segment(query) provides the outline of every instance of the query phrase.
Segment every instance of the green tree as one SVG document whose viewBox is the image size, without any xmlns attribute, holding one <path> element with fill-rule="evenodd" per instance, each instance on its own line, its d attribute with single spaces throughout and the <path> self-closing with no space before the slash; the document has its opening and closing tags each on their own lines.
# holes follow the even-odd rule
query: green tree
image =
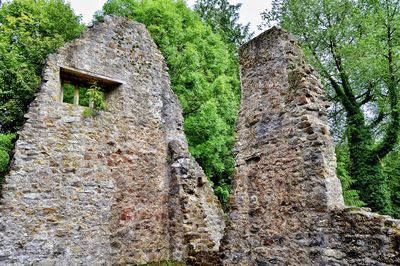
<svg viewBox="0 0 400 266">
<path fill-rule="evenodd" d="M 42 68 L 47 55 L 66 42 L 79 36 L 84 27 L 79 23 L 80 18 L 75 16 L 69 5 L 62 0 L 15 0 L 3 3 L 0 9 L 0 132 L 14 132 L 20 128 L 24 121 L 23 116 L 27 109 L 28 104 L 32 101 L 39 85 Z"/>
<path fill-rule="evenodd" d="M 177 95 L 183 108 L 185 123 L 185 132 L 188 139 L 190 151 L 203 168 L 206 174 L 218 189 L 220 198 L 224 197 L 234 165 L 234 158 L 232 152 L 235 124 L 239 104 L 240 92 L 240 84 L 238 76 L 238 63 L 234 53 L 218 34 L 214 34 L 210 26 L 202 22 L 199 16 L 187 7 L 185 2 L 181 0 L 110 0 L 103 6 L 104 14 L 115 14 L 128 17 L 145 24 L 164 56 L 169 69 L 172 88 Z"/>
<path fill-rule="evenodd" d="M 272 11 L 267 11 L 262 15 L 266 22 L 278 21 L 281 26 L 294 34 L 301 42 L 310 61 L 322 76 L 332 100 L 336 103 L 337 111 L 333 116 L 340 116 L 345 118 L 344 129 L 335 131 L 342 133 L 338 138 L 345 138 L 349 149 L 349 174 L 354 181 L 351 188 L 359 192 L 360 199 L 375 211 L 391 215 L 393 208 L 387 178 L 383 171 L 380 161 L 393 149 L 398 141 L 398 133 L 400 128 L 399 89 L 400 24 L 399 1 L 365 0 L 274 0 Z"/>
<path fill-rule="evenodd" d="M 241 4 L 232 5 L 226 0 L 197 0 L 194 9 L 200 16 L 204 22 L 208 23 L 212 28 L 214 32 L 216 32 L 223 37 L 224 40 L 229 44 L 233 44 L 238 47 L 251 38 L 253 34 L 250 31 L 250 24 L 243 25 L 238 23 L 239 15 L 239 11 L 241 7 Z"/>
</svg>

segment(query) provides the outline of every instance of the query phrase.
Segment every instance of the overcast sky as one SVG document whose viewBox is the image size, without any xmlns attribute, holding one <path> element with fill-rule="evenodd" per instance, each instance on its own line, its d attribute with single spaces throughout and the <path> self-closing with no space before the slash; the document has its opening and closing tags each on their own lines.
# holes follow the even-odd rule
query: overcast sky
<svg viewBox="0 0 400 266">
<path fill-rule="evenodd" d="M 230 0 L 229 2 L 232 4 L 242 3 L 242 6 L 240 14 L 240 23 L 245 24 L 250 22 L 252 31 L 258 33 L 257 27 L 261 22 L 261 17 L 260 13 L 271 6 L 271 0 Z M 72 8 L 75 10 L 76 14 L 81 14 L 83 17 L 83 21 L 87 23 L 92 20 L 92 16 L 94 12 L 101 9 L 106 0 L 66 0 L 70 2 Z M 195 3 L 195 0 L 186 0 L 190 7 Z"/>
</svg>

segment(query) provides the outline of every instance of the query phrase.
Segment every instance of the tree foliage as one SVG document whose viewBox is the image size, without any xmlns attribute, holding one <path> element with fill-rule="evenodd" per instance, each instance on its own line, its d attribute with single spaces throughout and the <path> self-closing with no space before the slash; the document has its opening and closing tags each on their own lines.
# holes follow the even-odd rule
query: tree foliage
<svg viewBox="0 0 400 266">
<path fill-rule="evenodd" d="M 15 138 L 15 134 L 0 134 L 0 185 L 2 182 L 2 178 L 3 180 L 4 175 L 7 171 L 8 166 L 10 158 L 13 148 L 13 142 Z"/>
<path fill-rule="evenodd" d="M 359 193 L 358 191 L 351 188 L 355 181 L 351 178 L 348 171 L 350 163 L 348 145 L 338 145 L 336 148 L 337 166 L 336 173 L 341 182 L 342 186 L 344 201 L 347 206 L 355 206 L 360 207 L 365 206 L 364 202 L 360 200 Z"/>
<path fill-rule="evenodd" d="M 32 101 L 39 85 L 41 72 L 44 61 L 48 54 L 52 52 L 66 41 L 71 40 L 79 35 L 83 29 L 83 26 L 79 24 L 80 17 L 75 16 L 69 5 L 65 4 L 63 0 L 13 0 L 15 1 L 3 3 L 0 10 L 0 132 L 15 132 L 23 123 L 23 116 L 27 109 L 28 104 Z"/>
<path fill-rule="evenodd" d="M 222 36 L 226 43 L 236 45 L 234 46 L 238 47 L 251 38 L 253 34 L 250 31 L 250 24 L 243 25 L 238 23 L 239 15 L 239 11 L 241 7 L 241 3 L 234 5 L 230 4 L 228 0 L 197 0 L 194 9 L 200 16 L 204 22 L 208 23 L 212 27 L 213 31 L 217 33 Z"/>
<path fill-rule="evenodd" d="M 358 191 L 361 200 L 374 210 L 387 214 L 394 214 L 387 177 L 383 171 L 381 160 L 393 150 L 398 141 L 400 126 L 399 91 L 400 22 L 399 1 L 387 0 L 274 0 L 272 11 L 262 14 L 266 22 L 278 21 L 280 25 L 295 34 L 301 42 L 310 61 L 322 75 L 327 89 L 336 106 L 336 110 L 332 115 L 332 121 L 345 121 L 344 124 L 334 122 L 336 137 L 348 146 L 349 154 L 348 173 L 354 181 L 349 188 Z"/>
<path fill-rule="evenodd" d="M 398 147 L 386 156 L 382 161 L 382 165 L 385 176 L 386 175 L 388 182 L 388 186 L 390 191 L 390 195 L 393 206 L 394 212 L 394 217 L 398 219 L 400 218 L 400 154 L 399 147 Z"/>
<path fill-rule="evenodd" d="M 185 123 L 185 132 L 188 138 L 190 151 L 203 168 L 206 174 L 221 192 L 219 196 L 223 198 L 226 192 L 234 164 L 234 159 L 232 151 L 235 123 L 239 104 L 240 90 L 240 84 L 238 76 L 238 62 L 233 51 L 219 34 L 215 34 L 209 25 L 203 23 L 198 15 L 187 7 L 185 2 L 181 0 L 110 0 L 103 6 L 104 14 L 114 14 L 128 17 L 145 24 L 164 56 L 169 69 L 172 88 L 177 95 L 183 108 Z"/>
</svg>

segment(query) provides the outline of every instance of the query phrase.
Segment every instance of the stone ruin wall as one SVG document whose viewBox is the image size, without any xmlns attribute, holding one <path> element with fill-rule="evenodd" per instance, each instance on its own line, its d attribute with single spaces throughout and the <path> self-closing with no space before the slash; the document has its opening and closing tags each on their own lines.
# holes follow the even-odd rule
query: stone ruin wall
<svg viewBox="0 0 400 266">
<path fill-rule="evenodd" d="M 400 221 L 368 212 L 365 208 L 344 208 L 340 185 L 335 173 L 334 146 L 327 127 L 327 102 L 317 75 L 307 64 L 295 40 L 283 30 L 273 28 L 243 46 L 241 52 L 242 103 L 237 125 L 236 168 L 226 230 L 223 213 L 202 170 L 188 152 L 187 143 L 182 130 L 183 120 L 177 98 L 170 89 L 166 66 L 160 53 L 142 24 L 116 17 L 107 17 L 105 23 L 95 25 L 79 39 L 59 50 L 48 59 L 43 76 L 43 83 L 35 101 L 31 104 L 25 125 L 16 144 L 15 157 L 4 185 L 0 208 L 0 265 L 133 265 L 164 260 L 186 261 L 190 265 L 400 265 Z M 111 80 L 119 84 L 107 96 L 108 109 L 87 117 L 82 114 L 85 108 L 60 102 L 60 67 Z"/>
<path fill-rule="evenodd" d="M 227 227 L 222 246 L 224 265 L 384 265 L 400 265 L 400 221 L 368 212 L 361 208 L 344 208 L 340 183 L 335 174 L 336 165 L 335 161 L 334 146 L 327 127 L 327 110 L 329 104 L 324 96 L 324 91 L 317 75 L 311 67 L 306 64 L 305 58 L 293 37 L 282 29 L 273 28 L 243 46 L 240 52 L 242 91 L 242 102 L 237 125 L 236 158 L 236 166 Z"/>
<path fill-rule="evenodd" d="M 176 97 L 171 90 L 167 69 L 162 56 L 143 25 L 129 20 L 108 16 L 105 23 L 97 24 L 81 37 L 50 56 L 45 66 L 41 88 L 26 117 L 27 121 L 19 135 L 10 172 L 4 185 L 0 208 L 0 265 L 135 265 L 153 261 L 195 259 L 196 254 L 212 253 L 218 250 L 224 227 L 223 212 L 202 170 L 189 154 L 186 140 L 183 131 L 182 111 Z M 86 118 L 83 114 L 85 107 L 71 105 L 60 101 L 61 84 L 60 67 L 70 69 L 85 74 L 117 81 L 120 85 L 108 93 L 106 100 L 108 109 Z"/>
</svg>

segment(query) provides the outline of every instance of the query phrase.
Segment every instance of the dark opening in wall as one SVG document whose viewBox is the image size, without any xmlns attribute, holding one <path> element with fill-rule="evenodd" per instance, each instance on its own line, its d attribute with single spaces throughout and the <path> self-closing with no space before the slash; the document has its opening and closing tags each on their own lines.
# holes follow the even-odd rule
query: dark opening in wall
<svg viewBox="0 0 400 266">
<path fill-rule="evenodd" d="M 104 76 L 98 75 L 84 71 L 62 66 L 60 69 L 61 89 L 60 90 L 60 101 L 63 102 L 72 104 L 77 105 L 89 107 L 95 107 L 88 94 L 88 90 L 93 89 L 100 91 L 106 95 L 119 86 L 123 84 L 123 82 L 109 78 Z"/>
</svg>

